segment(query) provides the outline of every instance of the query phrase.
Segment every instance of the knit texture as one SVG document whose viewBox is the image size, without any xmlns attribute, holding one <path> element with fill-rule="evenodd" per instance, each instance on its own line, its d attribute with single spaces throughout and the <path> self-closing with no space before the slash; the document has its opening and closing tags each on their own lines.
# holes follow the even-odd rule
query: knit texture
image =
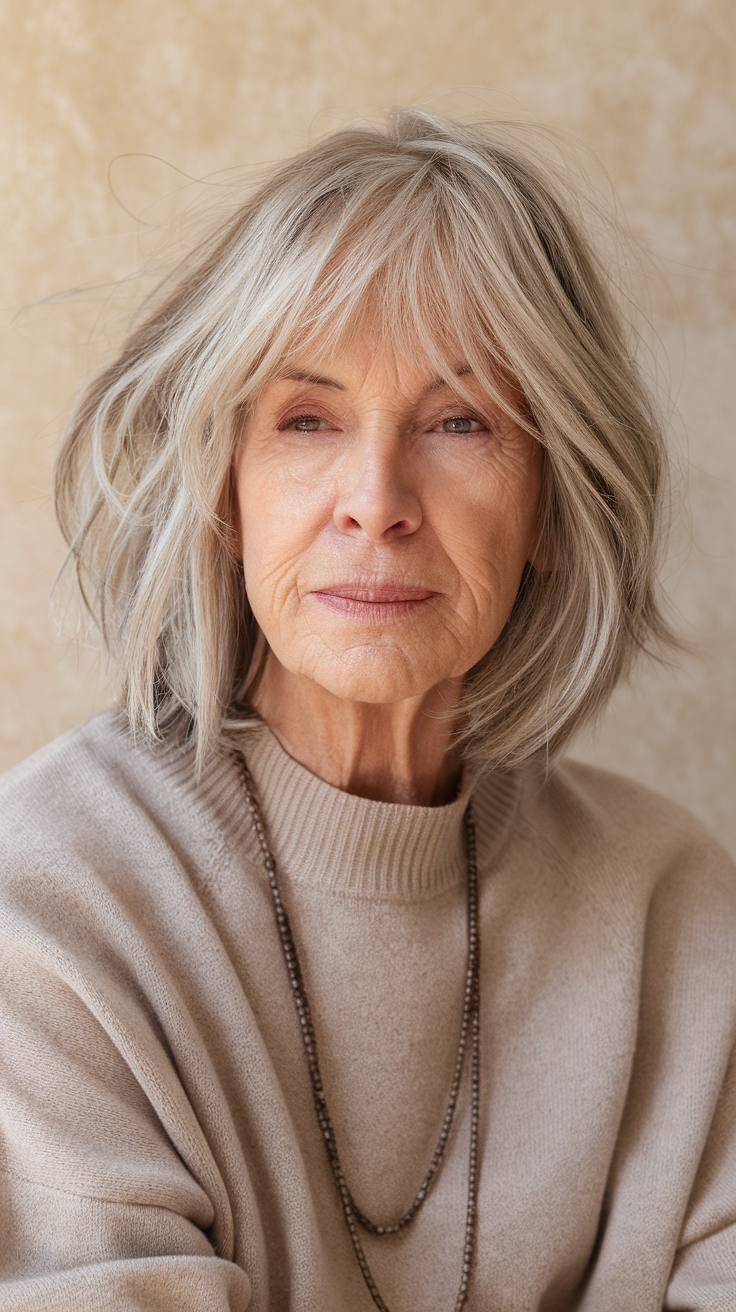
<svg viewBox="0 0 736 1312">
<path fill-rule="evenodd" d="M 329 786 L 290 758 L 263 724 L 228 729 L 221 756 L 198 785 L 187 746 L 136 744 L 110 712 L 52 744 L 3 778 L 0 800 L 0 1312 L 371 1312 L 373 1305 L 357 1266 L 315 1116 L 307 1068 L 260 849 L 249 822 L 235 750 L 247 758 L 266 822 L 313 1012 L 323 1078 L 346 1176 L 358 1204 L 378 1223 L 392 1222 L 410 1204 L 437 1143 L 457 1052 L 467 949 L 463 814 L 471 792 L 478 840 L 481 936 L 481 1159 L 476 1263 L 467 1307 L 472 1312 L 657 1312 L 666 1309 L 736 1309 L 736 877 L 729 859 L 688 813 L 625 779 L 568 762 L 546 779 L 530 768 L 471 782 L 448 807 L 422 808 L 359 799 Z M 460 1280 L 469 1142 L 469 1074 L 466 1070 L 446 1160 L 416 1221 L 398 1236 L 364 1238 L 368 1260 L 390 1312 L 451 1312 Z"/>
</svg>

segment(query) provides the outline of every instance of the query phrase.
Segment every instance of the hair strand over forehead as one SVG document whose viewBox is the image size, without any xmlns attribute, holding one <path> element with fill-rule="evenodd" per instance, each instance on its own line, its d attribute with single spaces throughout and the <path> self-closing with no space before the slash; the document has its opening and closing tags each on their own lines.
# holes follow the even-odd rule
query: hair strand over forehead
<svg viewBox="0 0 736 1312">
<path fill-rule="evenodd" d="M 467 757 L 483 768 L 507 767 L 540 753 L 553 758 L 578 726 L 600 709 L 639 649 L 670 638 L 655 597 L 655 569 L 661 529 L 664 459 L 661 432 L 611 286 L 581 228 L 575 196 L 530 144 L 528 129 L 512 124 L 458 125 L 411 108 L 392 112 L 382 128 L 354 128 L 335 133 L 275 169 L 172 273 L 142 309 L 116 359 L 84 390 L 71 416 L 54 471 L 55 505 L 84 600 L 121 672 L 130 725 L 156 736 L 173 726 L 196 737 L 200 764 L 217 744 L 223 716 L 247 695 L 246 681 L 259 636 L 233 544 L 232 465 L 244 413 L 293 351 L 315 342 L 335 348 L 370 315 L 371 328 L 394 350 L 422 356 L 440 375 L 467 363 L 490 396 L 509 408 L 508 380 L 519 399 L 512 416 L 539 440 L 546 456 L 540 532 L 549 569 L 527 566 L 513 610 L 500 639 L 468 675 L 459 732 Z"/>
</svg>

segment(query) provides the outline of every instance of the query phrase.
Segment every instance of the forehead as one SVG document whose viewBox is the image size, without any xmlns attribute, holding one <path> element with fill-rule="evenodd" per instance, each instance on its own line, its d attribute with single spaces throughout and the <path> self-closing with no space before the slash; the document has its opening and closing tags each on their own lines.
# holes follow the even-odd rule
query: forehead
<svg viewBox="0 0 736 1312">
<path fill-rule="evenodd" d="M 335 342 L 316 339 L 300 344 L 289 351 L 274 373 L 272 382 L 328 389 L 345 393 L 364 389 L 428 395 L 443 388 L 473 386 L 473 369 L 456 349 L 429 351 L 419 348 L 413 343 L 387 341 L 372 334 L 355 332 Z"/>
<path fill-rule="evenodd" d="M 447 388 L 472 405 L 491 400 L 505 409 L 517 391 L 510 372 L 501 365 L 501 353 L 488 335 L 488 325 L 475 322 L 468 298 L 460 297 L 462 305 L 451 307 L 439 296 L 403 297 L 389 281 L 376 280 L 353 301 L 343 299 L 344 279 L 340 284 L 340 296 L 333 296 L 318 285 L 306 314 L 280 339 L 265 369 L 259 393 L 279 380 L 279 391 L 299 388 L 324 387 L 337 398 L 341 391 L 368 390 L 375 395 L 392 393 L 407 405 L 424 395 Z"/>
</svg>

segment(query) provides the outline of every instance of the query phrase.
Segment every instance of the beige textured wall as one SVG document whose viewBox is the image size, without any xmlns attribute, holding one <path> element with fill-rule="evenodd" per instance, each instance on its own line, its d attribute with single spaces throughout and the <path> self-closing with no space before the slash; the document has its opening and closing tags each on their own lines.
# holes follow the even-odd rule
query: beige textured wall
<svg viewBox="0 0 736 1312">
<path fill-rule="evenodd" d="M 733 649 L 736 635 L 734 386 L 736 55 L 733 0 L 360 0 L 15 0 L 5 0 L 0 58 L 3 313 L 0 408 L 0 766 L 9 765 L 106 702 L 104 675 L 92 654 L 58 641 L 47 618 L 47 593 L 62 555 L 47 495 L 49 461 L 64 409 L 85 372 L 99 357 L 84 341 L 104 303 L 104 288 L 75 302 L 14 315 L 20 306 L 80 284 L 120 278 L 137 264 L 136 226 L 115 198 L 107 173 L 120 200 L 137 214 L 179 184 L 176 168 L 197 176 L 293 152 L 312 134 L 368 108 L 422 99 L 448 86 L 469 88 L 462 105 L 517 108 L 573 134 L 593 150 L 612 179 L 633 231 L 657 254 L 663 278 L 652 283 L 652 308 L 671 370 L 679 413 L 675 439 L 689 458 L 689 518 L 682 518 L 666 582 L 686 633 L 699 649 L 672 670 L 643 669 L 633 686 L 619 693 L 597 737 L 577 749 L 590 759 L 626 771 L 691 806 L 736 853 L 736 720 Z"/>
</svg>

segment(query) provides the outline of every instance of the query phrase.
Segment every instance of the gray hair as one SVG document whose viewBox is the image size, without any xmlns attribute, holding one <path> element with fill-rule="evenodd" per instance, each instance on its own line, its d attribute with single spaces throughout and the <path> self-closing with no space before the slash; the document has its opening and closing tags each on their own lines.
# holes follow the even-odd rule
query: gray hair
<svg viewBox="0 0 736 1312">
<path fill-rule="evenodd" d="M 122 675 L 125 707 L 132 727 L 156 735 L 177 724 L 196 736 L 200 764 L 217 741 L 225 714 L 247 701 L 248 679 L 259 638 L 234 545 L 232 467 L 245 413 L 297 342 L 343 340 L 371 304 L 384 339 L 446 373 L 461 357 L 491 397 L 540 442 L 545 456 L 541 530 L 548 569 L 527 565 L 511 615 L 495 645 L 466 676 L 459 734 L 467 758 L 485 768 L 510 766 L 539 753 L 554 757 L 575 729 L 600 709 L 637 651 L 669 636 L 654 593 L 665 458 L 661 431 L 613 287 L 580 228 L 577 199 L 514 124 L 459 125 L 411 108 L 388 115 L 385 126 L 342 129 L 277 167 L 189 255 L 146 302 L 114 362 L 86 387 L 71 416 L 54 472 L 55 508 L 83 596 Z"/>
</svg>

